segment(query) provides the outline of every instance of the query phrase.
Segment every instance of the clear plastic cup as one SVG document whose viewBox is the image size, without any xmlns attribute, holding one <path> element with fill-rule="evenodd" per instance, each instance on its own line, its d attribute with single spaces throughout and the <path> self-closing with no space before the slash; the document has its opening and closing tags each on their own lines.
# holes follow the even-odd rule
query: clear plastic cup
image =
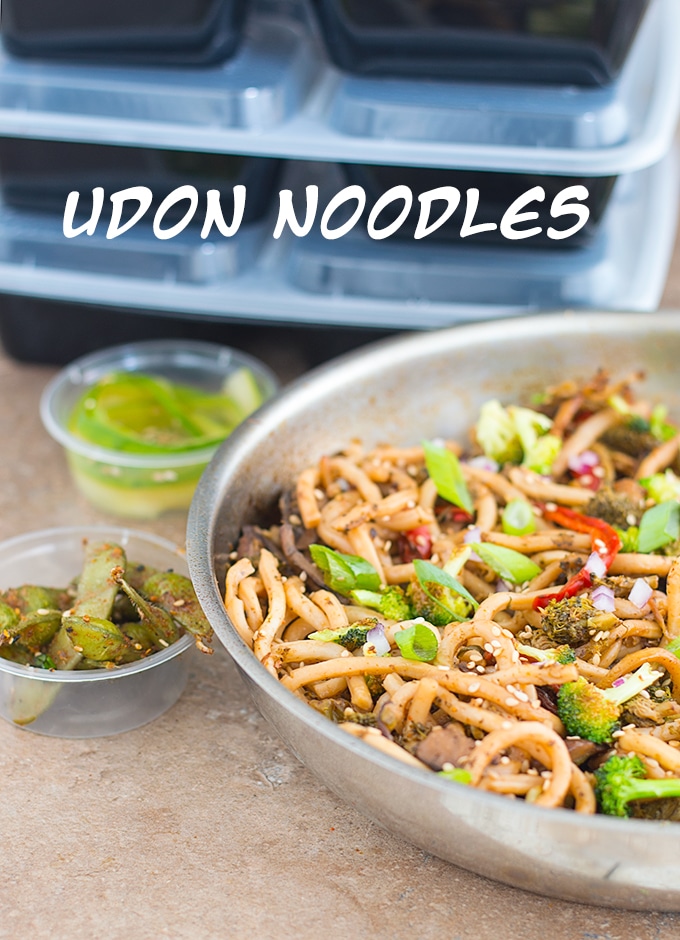
<svg viewBox="0 0 680 940">
<path fill-rule="evenodd" d="M 136 728 L 158 717 L 177 701 L 185 687 L 194 643 L 193 636 L 185 634 L 174 644 L 137 662 L 108 669 L 73 671 L 53 671 L 17 664 L 0 658 L 0 716 L 14 725 L 40 734 L 59 737 L 86 738 L 110 735 Z M 124 547 L 128 558 L 163 570 L 172 569 L 183 574 L 188 573 L 184 555 L 173 543 L 153 535 L 113 526 L 88 526 L 55 528 L 32 532 L 0 543 L 0 591 L 30 583 L 50 587 L 65 587 L 83 569 L 84 541 L 112 541 Z"/>
<path fill-rule="evenodd" d="M 218 446 L 174 453 L 150 454 L 111 450 L 76 436 L 69 428 L 69 420 L 84 392 L 108 374 L 119 371 L 149 374 L 211 393 L 221 392 L 224 382 L 239 369 L 246 367 L 251 371 L 262 399 L 267 400 L 277 391 L 279 384 L 274 374 L 260 361 L 237 350 L 214 344 L 181 340 L 153 340 L 113 347 L 79 358 L 59 372 L 44 390 L 40 407 L 42 420 L 48 432 L 64 446 L 72 475 L 79 489 L 92 504 L 105 513 L 137 519 L 154 519 L 169 511 L 187 511 L 198 480 Z"/>
</svg>

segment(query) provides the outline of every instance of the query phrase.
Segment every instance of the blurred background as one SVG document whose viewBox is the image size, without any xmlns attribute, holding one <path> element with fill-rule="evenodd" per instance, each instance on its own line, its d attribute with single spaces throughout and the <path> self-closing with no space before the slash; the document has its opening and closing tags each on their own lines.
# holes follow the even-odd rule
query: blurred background
<svg viewBox="0 0 680 940">
<path fill-rule="evenodd" d="M 0 34 L 0 341 L 11 358 L 58 365 L 98 348 L 134 339 L 172 337 L 216 340 L 257 354 L 286 378 L 325 359 L 392 332 L 566 308 L 645 311 L 678 304 L 680 281 L 672 266 L 678 211 L 678 169 L 674 138 L 680 104 L 680 62 L 673 38 L 680 34 L 680 4 L 673 0 L 251 0 L 123 0 L 107 6 L 76 0 L 1 0 Z M 358 182 L 368 195 L 364 216 L 348 236 L 324 240 L 316 223 L 307 236 L 272 239 L 280 188 L 292 188 L 300 217 L 308 184 L 319 185 L 321 209 L 340 188 Z M 383 192 L 402 183 L 417 195 L 440 186 L 457 186 L 464 198 L 449 222 L 425 239 L 414 241 L 415 209 L 391 237 L 374 241 L 365 234 L 367 214 Z M 466 189 L 480 190 L 476 222 L 497 222 L 516 196 L 539 184 L 545 191 L 536 237 L 510 242 L 494 230 L 464 240 L 460 236 Z M 571 238 L 555 242 L 545 236 L 553 196 L 570 184 L 588 188 L 589 223 Z M 153 214 L 168 193 L 185 184 L 196 187 L 200 198 L 193 221 L 176 237 L 161 241 L 152 234 Z M 112 193 L 136 184 L 150 187 L 155 200 L 143 219 L 118 238 L 106 240 Z M 226 220 L 230 220 L 234 184 L 247 186 L 246 210 L 237 236 L 201 238 L 207 189 L 218 189 Z M 94 186 L 105 189 L 103 216 L 94 233 L 65 239 L 61 221 L 69 191 L 81 192 L 75 226 L 89 220 Z M 183 201 L 165 216 L 165 228 L 181 219 L 189 204 Z M 381 227 L 398 214 L 393 204 L 378 215 Z"/>
</svg>

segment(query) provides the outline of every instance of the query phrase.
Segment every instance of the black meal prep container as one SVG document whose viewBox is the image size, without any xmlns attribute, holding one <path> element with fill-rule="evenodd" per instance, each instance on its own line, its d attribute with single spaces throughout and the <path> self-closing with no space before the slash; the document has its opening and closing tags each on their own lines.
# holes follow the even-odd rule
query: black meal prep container
<svg viewBox="0 0 680 940">
<path fill-rule="evenodd" d="M 282 164 L 279 159 L 222 154 L 8 137 L 0 137 L 0 192 L 5 205 L 18 209 L 63 214 L 68 195 L 72 190 L 80 193 L 77 218 L 89 217 L 92 206 L 91 192 L 94 187 L 104 187 L 106 199 L 114 192 L 135 186 L 148 186 L 155 197 L 146 217 L 150 218 L 165 197 L 177 187 L 187 184 L 195 186 L 199 194 L 199 204 L 192 223 L 200 227 L 204 221 L 206 192 L 211 189 L 219 190 L 225 221 L 230 222 L 233 205 L 233 185 L 242 184 L 247 186 L 243 225 L 262 219 L 270 207 Z M 183 200 L 171 208 L 163 218 L 166 227 L 180 220 L 187 210 L 187 203 Z M 106 201 L 101 221 L 108 221 Z"/>
<path fill-rule="evenodd" d="M 342 70 L 359 74 L 521 83 L 604 85 L 617 78 L 650 0 L 312 0 L 331 58 Z"/>
<path fill-rule="evenodd" d="M 37 58 L 117 64 L 188 66 L 206 66 L 222 62 L 233 55 L 240 41 L 248 0 L 93 0 L 2 0 L 0 15 L 0 32 L 6 48 L 11 54 Z"/>
<path fill-rule="evenodd" d="M 459 206 L 445 224 L 418 242 L 453 242 L 477 246 L 485 244 L 511 247 L 580 248 L 589 243 L 596 234 L 617 178 L 613 176 L 585 178 L 539 174 L 361 164 L 344 164 L 343 169 L 349 183 L 362 186 L 367 195 L 366 218 L 381 195 L 394 186 L 407 185 L 413 193 L 413 206 L 409 215 L 391 238 L 412 240 L 420 211 L 418 194 L 444 186 L 453 186 L 461 192 Z M 546 229 L 567 230 L 578 220 L 572 215 L 553 219 L 549 211 L 554 198 L 561 190 L 573 185 L 584 185 L 590 194 L 583 204 L 589 207 L 590 215 L 584 227 L 565 239 L 550 239 Z M 534 202 L 524 210 L 537 212 L 539 219 L 516 224 L 517 231 L 541 226 L 542 232 L 525 239 L 509 240 L 500 233 L 501 218 L 514 200 L 535 186 L 542 186 L 546 193 L 544 202 Z M 496 230 L 477 233 L 462 239 L 460 233 L 466 206 L 466 191 L 469 187 L 479 189 L 479 203 L 472 225 L 495 222 L 499 226 Z M 381 211 L 376 221 L 378 229 L 386 228 L 398 216 L 404 205 L 403 200 L 395 200 Z M 430 218 L 435 221 L 445 205 L 434 201 Z"/>
<path fill-rule="evenodd" d="M 113 345 L 144 340 L 173 338 L 205 341 L 236 347 L 262 359 L 276 369 L 289 358 L 294 359 L 287 365 L 296 373 L 365 344 L 395 334 L 394 330 L 370 328 L 270 323 L 264 319 L 250 320 L 236 316 L 218 317 L 159 312 L 8 294 L 0 293 L 0 343 L 5 353 L 17 361 L 50 365 L 64 365 L 82 356 Z"/>
</svg>

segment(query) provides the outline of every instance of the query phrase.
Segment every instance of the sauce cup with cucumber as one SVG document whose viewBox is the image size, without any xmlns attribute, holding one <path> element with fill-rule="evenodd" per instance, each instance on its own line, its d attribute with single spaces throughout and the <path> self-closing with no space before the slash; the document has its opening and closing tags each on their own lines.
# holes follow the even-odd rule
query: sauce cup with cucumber
<svg viewBox="0 0 680 940">
<path fill-rule="evenodd" d="M 197 481 L 219 445 L 235 428 L 278 390 L 277 378 L 264 364 L 240 351 L 208 343 L 160 339 L 113 347 L 78 359 L 59 373 L 46 387 L 41 400 L 41 415 L 47 431 L 64 446 L 72 475 L 81 492 L 96 507 L 110 514 L 139 519 L 153 519 L 167 512 L 188 509 Z"/>
</svg>

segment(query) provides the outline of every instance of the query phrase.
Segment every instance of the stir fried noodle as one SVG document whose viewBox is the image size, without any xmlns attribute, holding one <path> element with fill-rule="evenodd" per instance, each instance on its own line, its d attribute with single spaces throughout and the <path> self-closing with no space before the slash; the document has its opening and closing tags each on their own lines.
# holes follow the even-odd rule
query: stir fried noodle
<svg viewBox="0 0 680 940">
<path fill-rule="evenodd" d="M 280 498 L 281 522 L 270 527 L 246 526 L 227 572 L 225 602 L 230 621 L 264 666 L 287 688 L 344 729 L 387 754 L 452 781 L 548 807 L 656 818 L 680 817 L 680 439 L 663 406 L 634 396 L 637 374 L 615 382 L 602 371 L 586 383 L 567 382 L 549 389 L 526 407 L 486 402 L 466 444 L 435 439 L 405 448 L 383 444 L 367 452 L 358 441 L 300 473 L 295 489 Z"/>
</svg>

